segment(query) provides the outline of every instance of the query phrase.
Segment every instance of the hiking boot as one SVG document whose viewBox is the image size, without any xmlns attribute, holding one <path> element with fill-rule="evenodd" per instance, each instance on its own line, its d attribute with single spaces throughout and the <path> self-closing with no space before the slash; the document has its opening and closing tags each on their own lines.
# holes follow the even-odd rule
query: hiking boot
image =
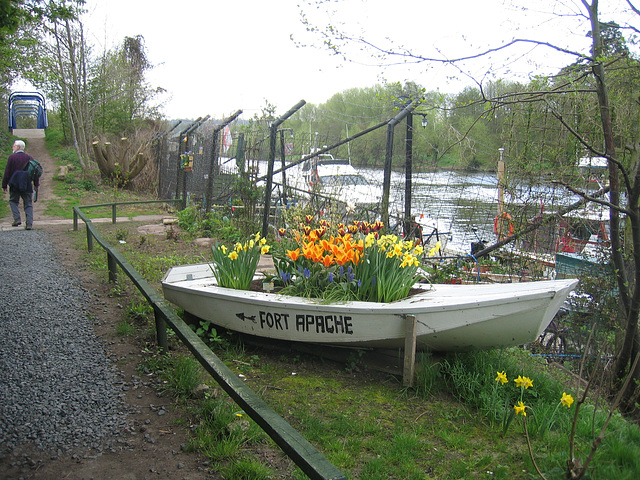
<svg viewBox="0 0 640 480">
<path fill-rule="evenodd" d="M 21 221 L 14 220 L 14 222 L 12 224 L 13 228 L 14 227 L 21 225 Z"/>
<path fill-rule="evenodd" d="M 27 224 L 25 228 L 27 230 L 32 230 L 32 226 L 31 224 Z"/>
</svg>

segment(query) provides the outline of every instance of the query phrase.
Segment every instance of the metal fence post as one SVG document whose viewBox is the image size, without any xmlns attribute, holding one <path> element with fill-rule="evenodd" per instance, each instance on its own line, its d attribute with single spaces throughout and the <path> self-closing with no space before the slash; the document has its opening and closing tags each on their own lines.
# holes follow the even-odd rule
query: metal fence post
<svg viewBox="0 0 640 480">
<path fill-rule="evenodd" d="M 116 223 L 117 213 L 117 205 L 118 204 L 114 203 L 112 205 L 112 223 L 114 224 Z"/>
</svg>

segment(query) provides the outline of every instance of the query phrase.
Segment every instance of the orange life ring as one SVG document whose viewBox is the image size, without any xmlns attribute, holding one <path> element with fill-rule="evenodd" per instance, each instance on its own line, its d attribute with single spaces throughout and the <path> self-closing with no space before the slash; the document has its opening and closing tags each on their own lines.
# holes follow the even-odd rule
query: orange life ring
<svg viewBox="0 0 640 480">
<path fill-rule="evenodd" d="M 494 233 L 499 234 L 499 221 L 502 220 L 503 222 L 506 221 L 508 225 L 509 236 L 513 235 L 515 231 L 512 221 L 512 218 L 510 214 L 504 211 L 502 214 L 495 217 L 494 222 Z"/>
</svg>

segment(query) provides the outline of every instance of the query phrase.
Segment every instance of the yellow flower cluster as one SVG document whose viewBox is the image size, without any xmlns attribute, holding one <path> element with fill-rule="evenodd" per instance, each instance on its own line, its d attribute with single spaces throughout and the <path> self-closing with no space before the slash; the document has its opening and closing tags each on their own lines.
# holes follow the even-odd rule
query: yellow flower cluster
<svg viewBox="0 0 640 480">
<path fill-rule="evenodd" d="M 533 386 L 533 380 L 528 377 L 519 375 L 514 381 L 517 387 L 525 390 Z M 560 404 L 569 408 L 570 408 L 574 401 L 573 397 L 565 392 L 563 392 Z M 526 410 L 527 406 L 521 401 L 514 405 L 515 414 L 525 416 L 527 415 Z M 498 372 L 495 381 L 503 385 L 509 382 L 508 381 L 505 371 Z"/>
<path fill-rule="evenodd" d="M 266 238 L 261 238 L 260 234 L 256 233 L 253 238 L 243 244 L 239 242 L 234 245 L 234 249 L 227 254 L 227 248 L 225 245 L 221 245 L 219 248 L 222 253 L 226 255 L 230 260 L 234 261 L 238 259 L 240 252 L 245 251 L 251 250 L 258 245 L 260 248 L 260 253 L 263 255 L 267 254 L 270 250 L 270 246 L 266 244 L 267 242 Z"/>
<path fill-rule="evenodd" d="M 400 239 L 395 235 L 385 235 L 376 240 L 374 234 L 370 234 L 365 237 L 365 247 L 369 247 L 376 244 L 382 252 L 386 252 L 386 256 L 389 258 L 397 257 L 402 259 L 400 266 L 402 268 L 409 266 L 420 266 L 419 258 L 423 253 L 423 246 L 417 245 L 412 241 L 404 241 Z"/>
<path fill-rule="evenodd" d="M 533 380 L 527 377 L 518 376 L 514 381 L 514 382 L 518 388 L 522 388 L 527 389 L 531 387 L 533 387 Z"/>
</svg>

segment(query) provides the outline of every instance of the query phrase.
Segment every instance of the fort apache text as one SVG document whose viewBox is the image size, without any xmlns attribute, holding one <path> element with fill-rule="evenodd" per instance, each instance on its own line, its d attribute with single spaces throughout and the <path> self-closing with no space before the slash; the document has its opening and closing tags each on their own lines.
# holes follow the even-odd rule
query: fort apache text
<svg viewBox="0 0 640 480">
<path fill-rule="evenodd" d="M 297 332 L 314 333 L 343 334 L 349 335 L 353 335 L 352 317 L 345 315 L 332 315 L 296 314 L 295 316 L 285 313 L 259 311 L 259 320 L 260 328 L 264 329 L 287 330 L 295 328 Z"/>
</svg>

